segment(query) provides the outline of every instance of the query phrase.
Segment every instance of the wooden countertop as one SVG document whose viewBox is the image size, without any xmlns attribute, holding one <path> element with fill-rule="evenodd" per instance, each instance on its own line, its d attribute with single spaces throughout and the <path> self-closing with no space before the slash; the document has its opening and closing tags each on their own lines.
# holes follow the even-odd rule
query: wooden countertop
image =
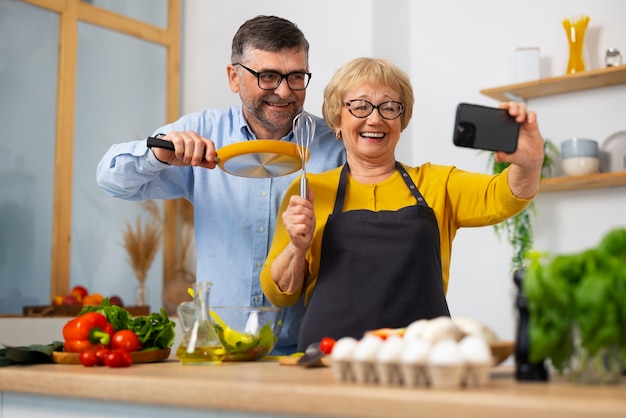
<svg viewBox="0 0 626 418">
<path fill-rule="evenodd" d="M 276 362 L 230 363 L 214 366 L 181 366 L 174 358 L 160 363 L 138 364 L 128 368 L 114 369 L 106 367 L 85 368 L 79 365 L 48 364 L 25 366 L 0 367 L 0 391 L 30 394 L 171 406 L 185 408 L 218 409 L 263 413 L 302 414 L 316 414 L 335 417 L 444 417 L 454 416 L 487 418 L 507 416 L 511 418 L 546 417 L 555 418 L 626 417 L 626 379 L 618 386 L 586 386 L 554 381 L 547 383 L 519 383 L 514 380 L 512 367 L 494 369 L 491 382 L 485 388 L 448 390 L 425 388 L 388 387 L 334 382 L 330 368 L 305 369 L 295 366 L 281 366 Z"/>
</svg>

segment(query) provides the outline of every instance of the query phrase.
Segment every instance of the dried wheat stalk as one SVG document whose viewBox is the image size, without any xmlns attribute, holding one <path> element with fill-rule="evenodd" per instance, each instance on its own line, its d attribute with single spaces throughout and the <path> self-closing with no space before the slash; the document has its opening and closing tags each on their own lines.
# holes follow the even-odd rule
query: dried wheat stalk
<svg viewBox="0 0 626 418">
<path fill-rule="evenodd" d="M 147 210 L 150 215 L 143 226 L 140 216 L 136 220 L 135 230 L 130 223 L 126 221 L 126 228 L 124 232 L 124 245 L 128 255 L 130 263 L 139 282 L 144 283 L 146 279 L 148 271 L 155 257 L 161 242 L 162 230 L 162 223 L 159 216 L 159 209 L 155 202 L 151 201 L 146 201 L 143 205 Z"/>
</svg>

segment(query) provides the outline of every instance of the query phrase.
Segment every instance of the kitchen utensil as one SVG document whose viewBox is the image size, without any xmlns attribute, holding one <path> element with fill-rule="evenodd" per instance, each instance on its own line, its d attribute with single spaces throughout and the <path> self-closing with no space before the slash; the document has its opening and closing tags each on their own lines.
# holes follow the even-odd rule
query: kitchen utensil
<svg viewBox="0 0 626 418">
<path fill-rule="evenodd" d="M 244 141 L 223 146 L 219 149 L 216 162 L 223 171 L 236 176 L 251 178 L 269 178 L 287 175 L 300 170 L 304 161 L 308 160 L 309 156 L 308 151 L 301 151 L 297 144 L 276 140 L 260 140 Z M 170 141 L 148 136 L 147 143 L 148 148 L 160 148 L 174 151 L 174 144 Z"/>
<path fill-rule="evenodd" d="M 303 111 L 295 117 L 293 121 L 293 130 L 295 141 L 298 146 L 298 150 L 300 154 L 302 169 L 302 176 L 300 182 L 300 196 L 307 199 L 308 183 L 306 176 L 306 162 L 308 158 L 309 149 L 314 137 L 315 129 L 315 123 L 312 117 L 307 112 Z"/>
<path fill-rule="evenodd" d="M 303 356 L 298 359 L 297 365 L 307 367 L 316 367 L 323 366 L 322 359 L 326 356 L 321 350 L 319 342 L 315 342 L 310 344 L 306 349 Z"/>
</svg>

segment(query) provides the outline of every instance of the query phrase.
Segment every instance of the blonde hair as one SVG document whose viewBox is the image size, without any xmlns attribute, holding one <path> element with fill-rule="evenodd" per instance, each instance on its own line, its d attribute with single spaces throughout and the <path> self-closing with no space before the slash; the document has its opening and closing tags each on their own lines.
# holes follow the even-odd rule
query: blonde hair
<svg viewBox="0 0 626 418">
<path fill-rule="evenodd" d="M 378 85 L 384 85 L 396 91 L 401 95 L 399 101 L 404 104 L 404 110 L 401 116 L 401 130 L 405 129 L 408 125 L 412 116 L 414 101 L 413 89 L 407 74 L 397 66 L 387 59 L 362 57 L 347 62 L 337 70 L 324 90 L 324 100 L 322 108 L 323 117 L 328 126 L 334 130 L 339 128 L 341 120 L 341 111 L 345 93 L 363 84 Z"/>
</svg>

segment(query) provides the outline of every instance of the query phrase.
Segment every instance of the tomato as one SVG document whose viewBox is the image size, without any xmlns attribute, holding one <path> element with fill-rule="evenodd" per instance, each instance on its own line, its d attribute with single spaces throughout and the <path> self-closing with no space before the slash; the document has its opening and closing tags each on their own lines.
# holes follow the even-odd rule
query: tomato
<svg viewBox="0 0 626 418">
<path fill-rule="evenodd" d="M 105 347 L 100 347 L 95 350 L 95 352 L 97 359 L 97 364 L 101 366 L 105 366 L 106 358 L 111 351 L 109 348 Z"/>
<path fill-rule="evenodd" d="M 139 339 L 135 333 L 131 330 L 118 330 L 113 336 L 110 344 L 112 349 L 122 349 L 128 352 L 138 351 L 140 347 L 140 343 Z"/>
<path fill-rule="evenodd" d="M 86 367 L 91 367 L 95 366 L 98 362 L 97 355 L 96 357 L 96 352 L 93 350 L 87 350 L 82 352 L 81 352 L 79 356 L 79 360 L 82 365 Z"/>
<path fill-rule="evenodd" d="M 328 337 L 323 337 L 320 343 L 320 349 L 323 353 L 327 355 L 331 354 L 333 348 L 335 344 L 336 340 L 332 338 Z"/>
<path fill-rule="evenodd" d="M 78 301 L 78 302 L 82 302 L 83 298 L 88 295 L 88 291 L 84 286 L 76 285 L 78 286 L 74 286 L 70 292 L 70 295 L 74 296 Z"/>
<path fill-rule="evenodd" d="M 116 368 L 117 367 L 129 367 L 132 363 L 132 358 L 127 350 L 120 349 L 114 349 L 106 356 L 105 363 L 108 367 Z"/>
</svg>

